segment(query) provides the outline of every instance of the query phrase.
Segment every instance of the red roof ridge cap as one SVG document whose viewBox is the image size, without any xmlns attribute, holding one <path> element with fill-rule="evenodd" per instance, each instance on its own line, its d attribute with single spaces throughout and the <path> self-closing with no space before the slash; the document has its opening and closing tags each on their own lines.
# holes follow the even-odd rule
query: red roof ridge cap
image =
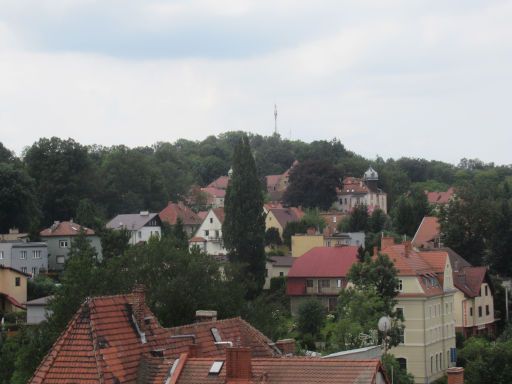
<svg viewBox="0 0 512 384">
<path fill-rule="evenodd" d="M 91 317 L 89 322 L 91 329 L 91 333 L 93 345 L 93 348 L 94 356 L 96 364 L 96 368 L 98 375 L 98 379 L 99 383 L 104 383 L 104 374 L 101 366 L 104 362 L 103 358 L 100 355 L 100 353 L 97 347 L 98 343 L 97 342 L 97 334 L 93 319 Z M 95 307 L 93 300 L 92 301 L 89 297 L 88 300 L 93 308 L 94 307 Z"/>
<path fill-rule="evenodd" d="M 179 358 L 177 367 L 176 368 L 171 377 L 170 376 L 169 384 L 175 384 L 177 383 L 183 369 L 188 359 L 188 353 L 182 353 Z"/>
</svg>

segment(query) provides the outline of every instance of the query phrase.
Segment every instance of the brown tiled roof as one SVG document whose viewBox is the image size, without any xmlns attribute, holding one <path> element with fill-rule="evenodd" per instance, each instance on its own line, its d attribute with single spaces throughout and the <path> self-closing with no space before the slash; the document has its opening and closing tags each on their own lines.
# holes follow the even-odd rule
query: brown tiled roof
<svg viewBox="0 0 512 384">
<path fill-rule="evenodd" d="M 82 228 L 87 236 L 96 234 L 93 230 L 89 228 L 81 226 L 78 224 L 71 221 L 63 221 L 61 222 L 56 222 L 49 228 L 44 229 L 40 232 L 40 236 L 44 237 L 59 236 L 75 236 L 79 234 Z"/>
<path fill-rule="evenodd" d="M 337 189 L 338 194 L 341 195 L 359 193 L 364 194 L 368 193 L 368 189 L 366 185 L 363 183 L 362 179 L 353 177 L 346 177 L 343 181 L 343 185 L 341 188 Z"/>
<path fill-rule="evenodd" d="M 209 187 L 226 190 L 228 186 L 229 180 L 229 176 L 221 176 L 215 180 L 208 185 L 207 187 Z"/>
<path fill-rule="evenodd" d="M 200 225 L 202 221 L 200 217 L 191 209 L 183 204 L 182 202 L 176 203 L 169 202 L 167 207 L 164 208 L 159 214 L 161 220 L 170 224 L 171 225 L 175 225 L 179 217 L 184 225 Z"/>
<path fill-rule="evenodd" d="M 221 224 L 224 222 L 225 217 L 225 213 L 224 208 L 220 207 L 221 208 L 216 208 L 212 209 L 214 213 L 219 220 Z"/>
<path fill-rule="evenodd" d="M 217 384 L 232 383 L 264 383 L 297 384 L 323 383 L 330 384 L 372 384 L 377 382 L 376 376 L 379 371 L 385 379 L 380 360 L 352 360 L 291 357 L 278 359 L 260 358 L 252 358 L 251 363 L 251 379 L 244 381 L 238 379 L 226 380 L 226 363 L 218 375 L 212 375 L 208 373 L 214 361 L 224 361 L 219 359 L 187 358 L 179 374 L 176 383 L 181 384 L 213 383 Z"/>
<path fill-rule="evenodd" d="M 425 216 L 422 220 L 418 228 L 412 241 L 412 243 L 415 247 L 422 248 L 426 248 L 432 245 L 436 239 L 440 237 L 440 226 L 437 217 Z"/>
<path fill-rule="evenodd" d="M 274 208 L 269 210 L 269 214 L 271 212 L 283 229 L 284 229 L 289 222 L 298 221 L 304 216 L 304 212 L 298 208 L 292 207 L 287 208 Z"/>
<path fill-rule="evenodd" d="M 445 204 L 449 202 L 452 197 L 453 197 L 455 192 L 453 187 L 450 187 L 447 191 L 443 192 L 437 192 L 439 191 L 431 192 L 426 192 L 427 196 L 427 199 L 430 204 Z"/>
<path fill-rule="evenodd" d="M 206 188 L 201 188 L 201 191 L 213 197 L 217 197 L 221 198 L 225 197 L 226 193 L 226 190 L 213 187 L 204 187 Z"/>
<path fill-rule="evenodd" d="M 197 214 L 202 221 L 205 219 L 208 213 L 208 211 L 199 211 Z"/>
</svg>

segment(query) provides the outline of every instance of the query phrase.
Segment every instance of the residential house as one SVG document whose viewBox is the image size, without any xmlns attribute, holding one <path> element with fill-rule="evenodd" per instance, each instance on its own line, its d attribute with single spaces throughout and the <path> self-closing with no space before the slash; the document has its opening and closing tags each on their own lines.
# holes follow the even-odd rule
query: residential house
<svg viewBox="0 0 512 384">
<path fill-rule="evenodd" d="M 80 225 L 71 221 L 55 221 L 52 226 L 41 231 L 40 234 L 41 239 L 48 245 L 48 269 L 52 271 L 58 271 L 63 270 L 65 262 L 69 257 L 69 252 L 72 241 L 83 231 L 84 234 L 96 252 L 99 260 L 102 256 L 102 251 L 100 238 L 95 233 L 92 229 Z"/>
<path fill-rule="evenodd" d="M 475 335 L 484 335 L 495 336 L 496 328 L 494 313 L 494 287 L 488 271 L 486 267 L 473 267 L 464 259 L 450 248 L 439 248 L 437 249 L 430 249 L 422 253 L 423 257 L 433 266 L 440 279 L 450 278 L 443 273 L 451 271 L 451 276 L 456 292 L 454 296 L 454 314 L 456 331 L 462 333 L 466 338 Z"/>
<path fill-rule="evenodd" d="M 454 364 L 455 348 L 455 310 L 454 297 L 456 293 L 449 263 L 444 265 L 443 278 L 436 272 L 440 270 L 429 262 L 430 258 L 423 253 L 414 250 L 411 243 L 395 244 L 393 237 L 382 237 L 381 242 L 381 253 L 388 255 L 393 262 L 398 271 L 399 284 L 396 309 L 403 314 L 405 328 L 402 335 L 402 342 L 389 351 L 399 360 L 401 365 L 414 375 L 416 383 L 431 383 L 443 376 L 448 368 Z"/>
<path fill-rule="evenodd" d="M 199 228 L 189 242 L 190 247 L 197 247 L 204 252 L 210 255 L 217 256 L 227 255 L 227 251 L 224 247 L 222 236 L 222 225 L 225 217 L 223 208 L 214 208 L 209 210 L 209 211 Z"/>
<path fill-rule="evenodd" d="M 197 323 L 171 328 L 163 328 L 145 304 L 144 290 L 138 285 L 131 294 L 90 298 L 84 302 L 38 367 L 28 383 L 35 384 L 64 383 L 112 384 L 117 383 L 131 384 L 142 383 L 154 384 L 223 383 L 235 384 L 246 383 L 317 383 L 390 384 L 378 360 L 344 360 L 296 357 L 291 356 L 295 350 L 294 340 L 280 340 L 274 343 L 249 324 L 240 318 L 217 320 L 215 314 L 208 311 L 198 311 Z"/>
<path fill-rule="evenodd" d="M 130 232 L 130 236 L 129 243 L 133 245 L 146 242 L 152 237 L 161 237 L 161 219 L 157 213 L 151 213 L 147 211 L 142 211 L 138 214 L 120 214 L 115 217 L 106 224 L 106 228 L 117 230 L 124 229 Z"/>
<path fill-rule="evenodd" d="M 20 311 L 25 309 L 24 303 L 26 302 L 27 296 L 27 282 L 29 275 L 13 268 L 0 265 L 0 312 L 4 313 Z"/>
<path fill-rule="evenodd" d="M 263 289 L 269 289 L 271 285 L 271 279 L 274 278 L 287 277 L 289 271 L 293 264 L 295 259 L 290 256 L 269 256 L 266 262 L 266 276 L 265 283 Z"/>
<path fill-rule="evenodd" d="M 310 250 L 316 247 L 320 247 L 324 246 L 324 236 L 320 234 L 316 233 L 317 232 L 313 229 L 308 231 L 308 233 L 304 234 L 296 234 L 291 236 L 291 252 L 292 256 L 296 258 L 301 256 Z"/>
<path fill-rule="evenodd" d="M 431 191 L 433 192 L 425 191 L 425 194 L 426 192 L 428 202 L 432 205 L 436 206 L 445 205 L 449 203 L 453 198 L 455 195 L 455 190 L 452 186 L 446 191 Z"/>
<path fill-rule="evenodd" d="M 42 272 L 48 271 L 48 245 L 44 242 L 5 241 L 1 241 L 0 244 L 0 265 L 8 266 L 25 273 L 29 273 L 34 276 Z"/>
<path fill-rule="evenodd" d="M 20 233 L 18 229 L 16 228 L 11 228 L 13 229 L 9 229 L 9 233 L 5 234 L 0 234 L 0 242 L 7 241 L 5 242 L 18 241 L 23 241 L 25 242 L 29 240 L 29 234 L 27 233 Z"/>
<path fill-rule="evenodd" d="M 35 325 L 40 323 L 46 320 L 51 316 L 52 312 L 48 307 L 49 302 L 54 296 L 47 296 L 32 300 L 25 303 L 27 317 L 26 321 L 28 325 Z"/>
<path fill-rule="evenodd" d="M 336 232 L 331 235 L 324 235 L 324 246 L 330 247 L 349 246 L 353 246 L 365 248 L 365 232 L 348 232 L 346 233 Z"/>
<path fill-rule="evenodd" d="M 321 212 L 320 215 L 325 221 L 326 225 L 323 232 L 325 236 L 329 236 L 334 233 L 338 232 L 338 226 L 342 220 L 349 215 L 346 213 L 342 213 L 338 211 L 331 211 L 327 212 Z"/>
<path fill-rule="evenodd" d="M 380 209 L 385 213 L 387 213 L 387 194 L 378 187 L 379 175 L 371 166 L 364 174 L 362 179 L 353 177 L 346 177 L 343 181 L 343 186 L 337 190 L 337 199 L 333 205 L 334 208 L 345 213 L 350 213 L 356 206 L 364 204 L 368 207 L 369 213 L 376 209 Z"/>
<path fill-rule="evenodd" d="M 269 175 L 265 177 L 266 179 L 267 193 L 271 201 L 276 202 L 280 202 L 288 186 L 289 182 L 289 177 L 291 172 L 299 163 L 296 159 L 289 169 L 284 172 L 284 173 L 276 175 Z"/>
<path fill-rule="evenodd" d="M 292 267 L 288 273 L 286 290 L 290 300 L 292 314 L 296 315 L 299 307 L 304 301 L 312 297 L 319 299 L 329 311 L 334 311 L 337 304 L 337 299 L 340 292 L 347 284 L 347 275 L 353 263 L 357 262 L 357 258 L 358 248 L 354 246 L 347 246 L 345 247 L 317 247 L 310 250 L 300 257 L 296 259 Z"/>
<path fill-rule="evenodd" d="M 413 246 L 419 249 L 423 249 L 438 248 L 441 246 L 441 238 L 440 225 L 438 221 L 437 217 L 433 217 L 425 216 L 422 220 L 416 232 L 412 241 Z"/>
<path fill-rule="evenodd" d="M 205 194 L 206 198 L 206 206 L 213 208 L 224 208 L 224 203 L 226 192 L 227 190 L 214 187 L 207 186 L 209 187 L 201 188 L 201 192 Z"/>
<path fill-rule="evenodd" d="M 190 237 L 195 233 L 201 224 L 203 220 L 191 209 L 185 205 L 181 202 L 176 203 L 170 202 L 168 204 L 159 214 L 161 221 L 167 223 L 172 226 L 176 225 L 178 219 L 180 219 L 187 234 Z"/>
<path fill-rule="evenodd" d="M 276 228 L 278 231 L 280 236 L 283 237 L 283 232 L 286 226 L 289 222 L 298 221 L 304 216 L 304 212 L 301 209 L 293 207 L 287 208 L 271 208 L 266 215 L 265 224 L 266 231 L 270 228 Z"/>
</svg>

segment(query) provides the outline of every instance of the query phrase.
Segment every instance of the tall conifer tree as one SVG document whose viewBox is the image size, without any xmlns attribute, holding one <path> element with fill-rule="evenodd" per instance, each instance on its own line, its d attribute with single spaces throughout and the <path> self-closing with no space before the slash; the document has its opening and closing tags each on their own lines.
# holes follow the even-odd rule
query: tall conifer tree
<svg viewBox="0 0 512 384">
<path fill-rule="evenodd" d="M 247 289 L 247 298 L 254 298 L 262 289 L 265 278 L 265 254 L 264 250 L 265 232 L 265 222 L 263 210 L 263 195 L 261 185 L 257 175 L 256 167 L 247 136 L 244 135 L 235 148 L 233 157 L 232 172 L 226 193 L 225 202 L 225 219 L 222 227 L 224 244 L 229 253 L 230 261 L 240 266 Z"/>
</svg>

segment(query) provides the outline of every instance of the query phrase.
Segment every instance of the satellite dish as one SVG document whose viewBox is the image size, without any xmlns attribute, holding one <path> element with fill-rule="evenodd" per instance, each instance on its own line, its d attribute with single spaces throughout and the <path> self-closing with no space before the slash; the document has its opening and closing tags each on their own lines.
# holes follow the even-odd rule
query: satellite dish
<svg viewBox="0 0 512 384">
<path fill-rule="evenodd" d="M 390 330 L 391 328 L 391 321 L 389 317 L 388 316 L 384 316 L 380 318 L 378 322 L 378 329 L 382 332 L 386 332 Z"/>
</svg>

